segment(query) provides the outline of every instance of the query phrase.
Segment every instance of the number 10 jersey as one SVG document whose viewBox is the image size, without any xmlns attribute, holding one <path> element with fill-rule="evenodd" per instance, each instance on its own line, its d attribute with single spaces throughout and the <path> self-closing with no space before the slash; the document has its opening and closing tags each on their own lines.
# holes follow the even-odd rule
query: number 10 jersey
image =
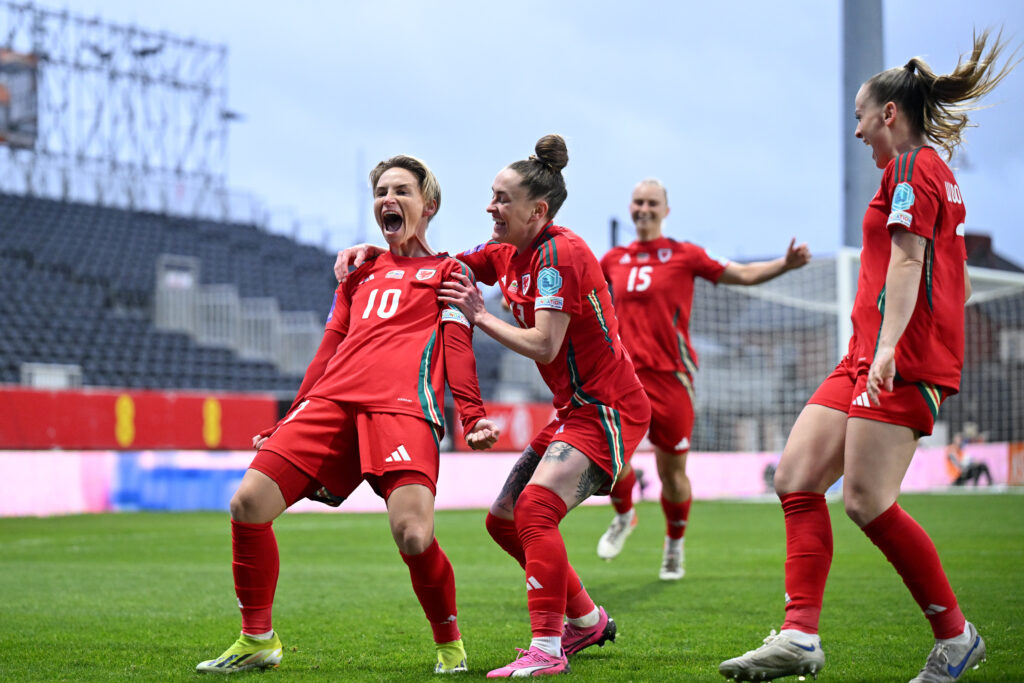
<svg viewBox="0 0 1024 683">
<path fill-rule="evenodd" d="M 469 327 L 469 322 L 461 312 L 438 301 L 437 290 L 452 272 L 462 272 L 472 279 L 472 273 L 460 262 L 446 255 L 406 258 L 388 252 L 360 266 L 337 288 L 326 326 L 345 336 L 320 378 L 307 395 L 358 405 L 363 411 L 405 414 L 424 419 L 443 428 L 444 368 L 441 324 L 460 324 Z"/>
</svg>

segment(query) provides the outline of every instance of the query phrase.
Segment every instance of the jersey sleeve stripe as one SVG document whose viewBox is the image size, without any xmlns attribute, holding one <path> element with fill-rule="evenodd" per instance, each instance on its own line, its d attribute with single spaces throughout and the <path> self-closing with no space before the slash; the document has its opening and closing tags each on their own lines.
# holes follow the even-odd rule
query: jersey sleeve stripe
<svg viewBox="0 0 1024 683">
<path fill-rule="evenodd" d="M 458 260 L 457 262 L 463 274 L 470 279 L 470 281 L 475 283 L 476 281 L 475 275 L 471 269 L 464 263 Z"/>
<path fill-rule="evenodd" d="M 587 295 L 587 299 L 591 305 L 597 319 L 604 334 L 605 342 L 612 347 L 612 341 L 610 337 L 605 314 L 595 288 Z"/>
<path fill-rule="evenodd" d="M 552 266 L 558 266 L 558 261 L 557 248 L 553 236 L 543 242 L 540 247 L 541 255 L 540 263 L 541 267 Z"/>
<path fill-rule="evenodd" d="M 585 392 L 582 388 L 582 382 L 575 358 L 575 352 L 571 341 L 567 350 L 566 362 L 571 386 L 575 392 L 570 398 L 570 402 L 573 406 L 578 407 L 587 404 L 599 404 L 600 402 Z"/>
<path fill-rule="evenodd" d="M 418 381 L 418 393 L 425 420 L 439 426 L 442 431 L 444 428 L 444 422 L 443 413 L 437 405 L 437 398 L 434 394 L 431 382 L 431 362 L 437 334 L 436 329 L 431 335 L 421 357 Z"/>
<path fill-rule="evenodd" d="M 897 167 L 896 182 L 911 182 L 914 164 L 916 160 L 916 157 L 922 148 L 920 147 L 912 151 L 901 154 L 898 160 Z"/>
<path fill-rule="evenodd" d="M 926 295 L 929 309 L 934 310 L 933 301 L 933 277 L 935 253 L 934 246 L 934 239 L 926 244 L 924 258 L 924 272 Z"/>
</svg>

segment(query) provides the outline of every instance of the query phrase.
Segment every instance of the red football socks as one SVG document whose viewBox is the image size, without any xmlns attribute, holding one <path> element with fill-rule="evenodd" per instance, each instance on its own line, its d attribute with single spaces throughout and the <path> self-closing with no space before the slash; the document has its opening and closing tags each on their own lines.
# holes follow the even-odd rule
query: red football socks
<svg viewBox="0 0 1024 683">
<path fill-rule="evenodd" d="M 232 567 L 236 592 L 242 616 L 242 633 L 259 634 L 272 631 L 272 608 L 279 571 L 279 557 L 277 545 L 271 522 L 260 524 L 248 524 L 232 520 Z"/>
<path fill-rule="evenodd" d="M 631 467 L 628 474 L 618 479 L 612 488 L 610 494 L 610 499 L 615 511 L 619 514 L 624 514 L 633 508 L 633 490 L 636 483 L 636 478 L 634 470 Z"/>
<path fill-rule="evenodd" d="M 959 636 L 965 628 L 965 620 L 943 569 L 934 543 L 920 525 L 895 502 L 891 507 L 865 526 L 862 530 L 883 553 L 896 570 L 931 624 L 935 639 L 945 639 Z"/>
<path fill-rule="evenodd" d="M 662 495 L 660 501 L 666 520 L 666 536 L 673 539 L 679 539 L 684 537 L 692 500 L 692 496 L 685 501 L 677 503 L 668 500 Z"/>
<path fill-rule="evenodd" d="M 407 555 L 400 552 L 402 559 L 408 566 L 414 591 L 432 628 L 435 643 L 451 642 L 461 637 L 457 624 L 456 593 L 453 567 L 435 538 L 431 545 L 422 553 L 415 555 Z"/>
<path fill-rule="evenodd" d="M 488 512 L 486 519 L 486 527 L 489 533 L 498 545 L 516 560 L 525 570 L 526 560 L 524 551 L 515 528 L 514 520 L 500 518 Z M 578 618 L 590 613 L 594 610 L 596 606 L 574 570 L 570 564 L 567 577 L 566 594 L 566 616 L 570 618 Z"/>
<path fill-rule="evenodd" d="M 514 509 L 515 521 L 526 557 L 526 575 L 528 606 L 530 614 L 532 635 L 536 637 L 560 637 L 563 629 L 563 616 L 566 605 L 566 590 L 569 567 L 565 545 L 557 526 L 567 513 L 566 505 L 557 494 L 541 486 L 528 484 L 520 496 Z"/>
<path fill-rule="evenodd" d="M 833 541 L 829 512 L 823 494 L 802 491 L 785 494 L 780 497 L 785 517 L 786 539 L 785 585 L 787 600 L 783 629 L 794 629 L 811 634 L 817 634 L 825 586 L 833 554 Z"/>
<path fill-rule="evenodd" d="M 497 544 L 517 561 L 525 569 L 526 559 L 522 544 L 516 531 L 514 520 L 498 517 L 488 512 L 485 523 L 488 532 Z"/>
</svg>

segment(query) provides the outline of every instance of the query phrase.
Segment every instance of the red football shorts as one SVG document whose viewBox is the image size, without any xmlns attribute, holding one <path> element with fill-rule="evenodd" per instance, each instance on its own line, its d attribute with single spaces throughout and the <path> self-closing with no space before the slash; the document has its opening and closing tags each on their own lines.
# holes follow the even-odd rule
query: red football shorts
<svg viewBox="0 0 1024 683">
<path fill-rule="evenodd" d="M 686 453 L 690 447 L 694 423 L 693 387 L 691 378 L 682 372 L 671 372 L 637 369 L 637 374 L 651 403 L 651 418 L 649 437 L 652 444 L 661 450 L 671 453 L 680 454 Z"/>
<path fill-rule="evenodd" d="M 378 494 L 386 498 L 394 488 L 407 483 L 421 483 L 435 493 L 439 462 L 437 433 L 431 424 L 417 417 L 401 414 L 363 412 L 350 404 L 344 404 L 320 398 L 311 398 L 301 403 L 269 438 L 261 449 L 275 453 L 324 486 L 336 497 L 346 498 L 365 478 Z M 410 476 L 397 477 L 399 473 Z"/>
<path fill-rule="evenodd" d="M 610 487 L 646 433 L 650 422 L 651 411 L 649 399 L 642 390 L 637 389 L 620 398 L 613 407 L 597 404 L 586 404 L 571 409 L 564 415 L 557 417 L 540 431 L 530 444 L 536 453 L 543 455 L 550 443 L 556 441 L 564 442 L 579 450 L 611 477 Z"/>
<path fill-rule="evenodd" d="M 894 390 L 890 392 L 880 391 L 878 407 L 871 403 L 866 390 L 868 371 L 871 365 L 866 361 L 854 362 L 846 355 L 808 400 L 808 404 L 821 405 L 846 412 L 848 416 L 867 419 L 907 427 L 917 431 L 922 436 L 931 435 L 940 405 L 953 392 L 938 386 L 922 382 L 894 381 Z"/>
</svg>

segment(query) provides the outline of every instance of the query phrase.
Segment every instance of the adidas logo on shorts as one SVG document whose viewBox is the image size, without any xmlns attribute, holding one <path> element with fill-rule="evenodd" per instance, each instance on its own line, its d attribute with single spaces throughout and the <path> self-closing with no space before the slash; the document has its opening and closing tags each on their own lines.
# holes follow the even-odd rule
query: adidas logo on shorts
<svg viewBox="0 0 1024 683">
<path fill-rule="evenodd" d="M 403 445 L 399 445 L 397 449 L 391 453 L 389 457 L 385 459 L 385 462 L 406 462 L 411 461 L 411 458 Z"/>
</svg>

